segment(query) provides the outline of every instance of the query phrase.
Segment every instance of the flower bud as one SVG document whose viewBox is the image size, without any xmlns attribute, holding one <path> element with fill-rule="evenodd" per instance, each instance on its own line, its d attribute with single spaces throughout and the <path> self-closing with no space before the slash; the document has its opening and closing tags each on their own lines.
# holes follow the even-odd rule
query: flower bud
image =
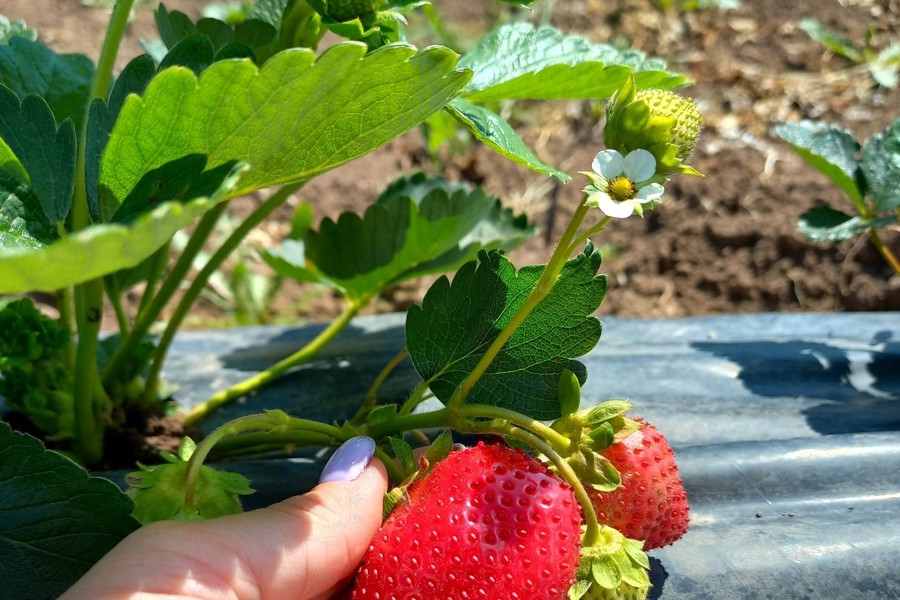
<svg viewBox="0 0 900 600">
<path fill-rule="evenodd" d="M 657 175 L 666 175 L 677 173 L 701 175 L 698 171 L 683 163 L 690 157 L 702 125 L 702 118 L 694 101 L 666 90 L 653 89 L 637 91 L 631 76 L 607 107 L 607 122 L 604 134 L 604 141 L 607 148 L 616 150 L 625 155 L 634 150 L 644 149 L 652 153 L 657 162 Z"/>
</svg>

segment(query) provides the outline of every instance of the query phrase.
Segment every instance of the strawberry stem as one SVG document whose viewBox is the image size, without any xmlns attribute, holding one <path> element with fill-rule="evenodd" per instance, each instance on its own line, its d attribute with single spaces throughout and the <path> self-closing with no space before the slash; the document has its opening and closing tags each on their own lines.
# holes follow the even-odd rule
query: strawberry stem
<svg viewBox="0 0 900 600">
<path fill-rule="evenodd" d="M 583 546 L 590 546 L 596 543 L 600 534 L 600 528 L 591 499 L 577 475 L 568 463 L 557 452 L 541 439 L 535 435 L 518 427 L 509 426 L 504 433 L 509 436 L 530 446 L 550 460 L 558 470 L 559 474 L 572 488 L 576 499 L 580 504 L 586 524 L 586 529 L 583 535 Z"/>
<path fill-rule="evenodd" d="M 583 200 L 576 210 L 536 285 L 521 306 L 501 331 L 469 375 L 460 384 L 447 404 L 450 409 L 457 409 L 465 403 L 465 399 L 510 338 L 536 307 L 552 290 L 558 277 L 570 255 L 573 240 L 589 209 Z"/>
</svg>

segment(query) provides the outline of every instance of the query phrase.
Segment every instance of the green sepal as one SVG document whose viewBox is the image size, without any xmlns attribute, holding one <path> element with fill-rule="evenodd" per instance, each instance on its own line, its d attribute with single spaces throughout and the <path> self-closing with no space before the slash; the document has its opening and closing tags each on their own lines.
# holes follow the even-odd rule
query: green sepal
<svg viewBox="0 0 900 600">
<path fill-rule="evenodd" d="M 629 539 L 611 527 L 601 525 L 597 540 L 582 547 L 580 563 L 576 573 L 576 584 L 570 592 L 570 598 L 610 599 L 615 598 L 645 598 L 651 585 L 648 573 L 650 561 L 642 549 L 642 542 Z M 588 582 L 587 588 L 584 582 Z"/>
<path fill-rule="evenodd" d="M 404 476 L 404 480 L 409 476 L 414 474 L 418 471 L 412 448 L 409 443 L 401 438 L 392 437 L 388 438 L 397 461 L 399 469 Z"/>
<path fill-rule="evenodd" d="M 213 518 L 243 512 L 238 496 L 255 492 L 249 485 L 249 480 L 240 474 L 202 466 L 194 492 L 194 507 L 188 508 L 185 504 L 185 487 L 190 457 L 196 447 L 190 438 L 185 437 L 176 456 L 170 453 L 163 454 L 166 464 L 152 466 L 138 465 L 141 470 L 127 474 L 126 479 L 129 485 L 127 493 L 135 503 L 133 516 L 144 525 L 161 520 L 196 520 Z"/>
<path fill-rule="evenodd" d="M 394 404 L 387 404 L 389 405 L 378 406 L 371 410 L 366 417 L 366 422 L 369 430 L 375 429 L 393 422 L 397 415 L 397 406 Z"/>
<path fill-rule="evenodd" d="M 557 387 L 557 395 L 559 399 L 561 413 L 563 417 L 573 414 L 580 408 L 581 398 L 581 385 L 576 375 L 571 371 L 566 369 L 561 373 Z"/>
<path fill-rule="evenodd" d="M 621 477 L 619 473 L 609 460 L 588 447 L 580 446 L 577 451 L 573 453 L 565 459 L 582 483 L 602 492 L 611 492 L 617 489 L 621 484 Z"/>
<path fill-rule="evenodd" d="M 596 426 L 615 417 L 620 416 L 632 408 L 633 405 L 629 402 L 624 400 L 611 400 L 600 404 L 584 411 L 583 420 L 586 426 Z"/>
</svg>

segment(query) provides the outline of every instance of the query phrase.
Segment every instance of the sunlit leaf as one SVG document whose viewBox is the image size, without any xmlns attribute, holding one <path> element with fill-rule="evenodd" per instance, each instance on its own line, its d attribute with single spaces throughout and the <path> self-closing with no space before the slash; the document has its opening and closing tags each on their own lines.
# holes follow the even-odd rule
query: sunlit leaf
<svg viewBox="0 0 900 600">
<path fill-rule="evenodd" d="M 199 78 L 183 67 L 164 70 L 152 80 L 142 99 L 132 95 L 126 102 L 104 152 L 99 181 L 118 199 L 124 198 L 146 172 L 189 154 L 206 154 L 209 158 L 209 169 L 234 159 L 252 166 L 231 196 L 283 183 L 306 179 L 355 159 L 408 130 L 445 105 L 470 77 L 468 71 L 454 71 L 457 55 L 443 48 L 430 48 L 417 52 L 407 45 L 393 45 L 368 54 L 364 45 L 348 43 L 332 47 L 317 59 L 311 51 L 299 49 L 285 51 L 272 58 L 260 70 L 249 61 L 226 61 L 213 64 Z"/>
<path fill-rule="evenodd" d="M 860 146 L 851 133 L 828 123 L 807 121 L 796 123 L 781 124 L 775 128 L 776 133 L 791 145 L 796 152 L 807 162 L 828 177 L 856 203 L 862 202 L 863 190 L 857 157 Z"/>
<path fill-rule="evenodd" d="M 503 25 L 486 35 L 475 49 L 460 58 L 460 66 L 472 69 L 475 74 L 464 92 L 466 99 L 475 102 L 508 99 L 605 99 L 611 97 L 633 72 L 638 89 L 649 87 L 669 89 L 684 85 L 687 81 L 684 76 L 668 72 L 664 60 L 648 59 L 640 52 L 633 50 L 620 51 L 609 45 L 592 43 L 578 35 L 566 35 L 552 27 L 534 27 L 526 23 Z"/>
<path fill-rule="evenodd" d="M 516 410 L 538 419 L 555 419 L 561 414 L 557 383 L 564 370 L 572 371 L 582 384 L 587 376 L 584 365 L 574 359 L 590 351 L 599 339 L 601 331 L 600 321 L 591 316 L 606 294 L 606 277 L 596 275 L 600 262 L 599 253 L 590 244 L 585 252 L 567 262 L 549 295 L 540 302 L 503 347 L 469 395 L 467 401 L 495 405 Z M 443 276 L 428 291 L 421 306 L 413 306 L 408 311 L 406 324 L 407 346 L 416 369 L 438 399 L 446 403 L 459 385 L 471 372 L 535 286 L 544 269 L 544 265 L 524 267 L 518 271 L 507 258 L 496 252 L 482 252 L 477 260 L 466 264 L 457 272 L 452 282 Z"/>
</svg>

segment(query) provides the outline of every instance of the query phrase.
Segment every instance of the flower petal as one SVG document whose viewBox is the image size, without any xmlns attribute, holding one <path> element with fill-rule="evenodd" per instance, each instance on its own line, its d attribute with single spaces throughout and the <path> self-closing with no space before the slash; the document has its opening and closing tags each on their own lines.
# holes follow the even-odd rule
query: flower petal
<svg viewBox="0 0 900 600">
<path fill-rule="evenodd" d="M 647 180 L 654 176 L 656 171 L 656 160 L 652 153 L 643 149 L 638 149 L 629 153 L 624 159 L 624 175 L 636 183 L 639 183 Z"/>
<path fill-rule="evenodd" d="M 607 180 L 610 180 L 621 175 L 624 169 L 624 160 L 621 154 L 615 150 L 606 150 L 598 153 L 592 163 L 592 169 Z"/>
<path fill-rule="evenodd" d="M 663 186 L 657 183 L 651 183 L 640 188 L 636 196 L 636 200 L 643 204 L 656 200 L 662 197 L 664 190 Z"/>
<path fill-rule="evenodd" d="M 607 194 L 597 196 L 597 205 L 600 211 L 610 217 L 620 219 L 630 217 L 634 212 L 634 202 L 630 201 L 618 202 L 614 200 Z"/>
</svg>

